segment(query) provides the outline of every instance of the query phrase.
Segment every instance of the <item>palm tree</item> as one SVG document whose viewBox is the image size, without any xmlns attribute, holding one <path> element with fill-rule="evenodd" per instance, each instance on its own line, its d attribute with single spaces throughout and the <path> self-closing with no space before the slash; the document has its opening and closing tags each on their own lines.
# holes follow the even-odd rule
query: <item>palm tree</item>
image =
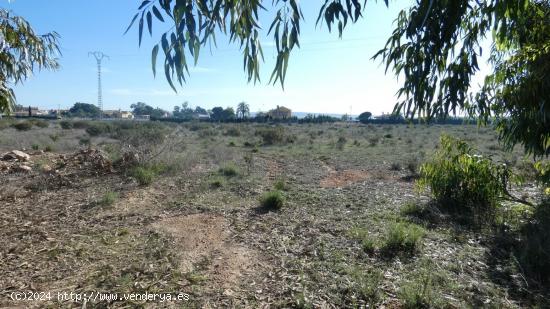
<svg viewBox="0 0 550 309">
<path fill-rule="evenodd" d="M 240 102 L 237 107 L 236 113 L 238 118 L 244 119 L 248 117 L 250 115 L 250 111 L 249 106 L 246 102 Z"/>
</svg>

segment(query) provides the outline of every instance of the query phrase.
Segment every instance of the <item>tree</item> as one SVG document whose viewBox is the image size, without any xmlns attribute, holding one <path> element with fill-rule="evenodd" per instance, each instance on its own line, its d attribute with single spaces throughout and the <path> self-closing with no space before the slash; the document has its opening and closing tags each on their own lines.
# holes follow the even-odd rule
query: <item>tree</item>
<svg viewBox="0 0 550 309">
<path fill-rule="evenodd" d="M 245 102 L 240 102 L 237 107 L 236 114 L 238 119 L 239 118 L 244 119 L 248 117 L 249 117 L 250 113 L 249 105 Z"/>
<path fill-rule="evenodd" d="M 194 114 L 194 110 L 190 108 L 188 103 L 187 101 L 182 104 L 181 109 L 179 106 L 175 106 L 174 109 L 173 116 L 177 118 L 188 119 L 192 119 Z"/>
<path fill-rule="evenodd" d="M 223 116 L 224 110 L 222 107 L 213 107 L 211 111 L 211 119 L 215 121 L 219 121 L 223 120 Z"/>
<path fill-rule="evenodd" d="M 16 103 L 16 98 L 12 86 L 23 82 L 37 69 L 57 69 L 59 65 L 56 58 L 59 53 L 58 41 L 59 35 L 53 32 L 42 35 L 37 35 L 27 21 L 21 17 L 17 16 L 13 16 L 10 12 L 4 9 L 0 9 L 0 112 L 10 113 L 13 109 Z"/>
<path fill-rule="evenodd" d="M 235 119 L 235 113 L 233 108 L 229 107 L 227 107 L 227 108 L 223 110 L 222 117 L 223 117 L 222 120 L 230 120 Z"/>
<path fill-rule="evenodd" d="M 132 109 L 132 113 L 135 115 L 150 115 L 153 113 L 154 109 L 154 108 L 150 106 L 143 102 L 138 102 L 134 104 L 131 104 L 130 108 Z"/>
<path fill-rule="evenodd" d="M 92 118 L 99 118 L 101 115 L 101 111 L 96 105 L 87 103 L 83 103 L 77 102 L 69 110 L 69 116 L 71 117 Z"/>
<path fill-rule="evenodd" d="M 132 113 L 135 115 L 149 115 L 150 117 L 159 118 L 164 117 L 167 112 L 159 108 L 154 108 L 150 106 L 143 102 L 138 102 L 136 103 L 131 105 L 130 108 L 132 109 Z"/>
<path fill-rule="evenodd" d="M 372 115 L 372 113 L 370 112 L 363 112 L 358 116 L 358 120 L 362 123 L 366 123 L 371 119 Z"/>
<path fill-rule="evenodd" d="M 495 118 L 501 139 L 510 147 L 517 143 L 522 143 L 527 152 L 537 156 L 550 155 L 550 92 L 546 90 L 550 84 L 550 36 L 550 3 L 542 0 L 490 0 L 486 1 L 442 0 L 418 0 L 408 9 L 401 11 L 396 21 L 396 27 L 386 44 L 374 57 L 383 61 L 396 76 L 403 76 L 394 112 L 409 118 L 420 117 L 429 120 L 463 112 L 479 119 L 482 125 L 490 119 Z M 152 52 L 152 70 L 156 74 L 156 59 L 160 49 L 164 55 L 164 72 L 169 83 L 175 91 L 173 78 L 182 84 L 188 76 L 188 53 L 196 65 L 201 47 L 213 42 L 215 33 L 229 33 L 230 40 L 243 47 L 244 67 L 248 80 L 260 81 L 259 69 L 263 58 L 258 11 L 265 8 L 260 0 L 254 1 L 213 0 L 191 1 L 163 0 L 158 2 L 146 0 L 141 4 L 128 29 L 139 19 L 139 43 L 141 43 L 145 21 L 151 35 L 154 15 L 161 23 L 170 20 L 174 25 L 161 36 L 160 43 L 154 46 Z M 270 82 L 279 82 L 283 87 L 290 54 L 299 45 L 300 25 L 303 17 L 298 0 L 274 0 L 268 10 L 273 11 L 273 21 L 267 31 L 274 38 L 277 55 Z M 330 32 L 335 25 L 341 37 L 348 22 L 356 23 L 363 15 L 366 0 L 326 0 L 322 2 L 316 23 L 326 23 Z M 491 36 L 493 44 L 489 54 L 495 70 L 486 80 L 481 90 L 474 92 L 471 87 L 472 77 L 478 70 L 478 58 L 482 53 L 481 42 Z"/>
</svg>

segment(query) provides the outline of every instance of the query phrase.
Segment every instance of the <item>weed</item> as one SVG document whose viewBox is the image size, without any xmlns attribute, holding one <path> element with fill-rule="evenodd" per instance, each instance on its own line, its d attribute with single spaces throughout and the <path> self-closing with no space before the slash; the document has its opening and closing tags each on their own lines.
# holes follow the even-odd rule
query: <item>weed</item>
<svg viewBox="0 0 550 309">
<path fill-rule="evenodd" d="M 54 143 L 58 141 L 59 137 L 60 136 L 56 134 L 53 134 L 49 135 L 50 138 Z"/>
<path fill-rule="evenodd" d="M 277 179 L 274 184 L 274 188 L 277 190 L 282 191 L 286 191 L 288 189 L 284 179 Z"/>
<path fill-rule="evenodd" d="M 419 248 L 421 244 L 421 241 L 424 236 L 426 232 L 425 229 L 418 225 L 411 223 L 402 222 L 398 222 L 391 225 L 388 230 L 383 248 L 387 253 L 394 254 L 399 252 L 412 253 L 416 252 Z"/>
<path fill-rule="evenodd" d="M 239 170 L 237 166 L 232 163 L 229 163 L 219 169 L 218 172 L 222 175 L 228 177 L 234 177 L 239 175 Z"/>
<path fill-rule="evenodd" d="M 376 241 L 372 239 L 367 229 L 360 227 L 357 226 L 352 228 L 348 231 L 348 233 L 351 237 L 356 239 L 359 240 L 364 251 L 368 253 L 372 253 L 375 251 L 376 247 Z"/>
<path fill-rule="evenodd" d="M 261 197 L 260 202 L 261 207 L 262 207 L 269 210 L 277 210 L 282 208 L 285 202 L 285 199 L 283 195 L 280 191 L 276 190 L 275 191 L 271 191 L 267 192 Z"/>
<path fill-rule="evenodd" d="M 53 146 L 49 145 L 46 145 L 44 149 L 44 152 L 50 152 L 54 151 L 54 150 Z"/>
<path fill-rule="evenodd" d="M 209 181 L 209 186 L 212 188 L 219 188 L 224 186 L 226 181 L 225 180 L 224 178 L 220 177 L 215 177 Z"/>
<path fill-rule="evenodd" d="M 109 206 L 113 205 L 118 198 L 119 196 L 117 192 L 110 191 L 106 193 L 105 193 L 98 203 L 101 206 Z"/>
<path fill-rule="evenodd" d="M 31 148 L 34 150 L 37 150 L 41 147 L 37 144 L 32 144 Z"/>
<path fill-rule="evenodd" d="M 165 171 L 166 166 L 161 164 L 151 164 L 147 165 L 141 165 L 133 167 L 130 171 L 130 175 L 137 180 L 140 185 L 150 185 L 158 175 Z"/>
</svg>

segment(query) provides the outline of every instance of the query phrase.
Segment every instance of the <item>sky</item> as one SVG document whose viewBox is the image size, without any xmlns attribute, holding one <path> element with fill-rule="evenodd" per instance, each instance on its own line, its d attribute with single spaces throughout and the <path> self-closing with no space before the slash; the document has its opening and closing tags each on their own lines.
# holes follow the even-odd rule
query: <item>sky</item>
<svg viewBox="0 0 550 309">
<path fill-rule="evenodd" d="M 43 108 L 68 108 L 76 102 L 97 103 L 97 70 L 95 58 L 88 56 L 89 51 L 101 51 L 110 57 L 103 62 L 103 108 L 129 110 L 132 103 L 141 102 L 170 111 L 187 100 L 190 106 L 200 106 L 207 109 L 217 106 L 232 107 L 243 101 L 249 103 L 251 112 L 266 111 L 280 105 L 297 112 L 353 114 L 369 111 L 376 115 L 391 111 L 397 99 L 398 80 L 389 72 L 387 76 L 380 61 L 370 59 L 385 43 L 394 27 L 393 22 L 401 9 L 410 7 L 412 0 L 392 0 L 388 9 L 382 1 L 369 1 L 363 17 L 357 24 L 349 24 L 340 40 L 336 32 L 329 33 L 326 25 L 319 27 L 314 24 L 322 1 L 306 0 L 300 1 L 305 17 L 300 40 L 302 48 L 294 50 L 291 56 L 284 89 L 267 83 L 272 70 L 276 54 L 272 37 L 267 36 L 267 30 L 272 20 L 272 12 L 261 13 L 260 22 L 264 29 L 263 36 L 265 61 L 261 68 L 262 84 L 248 83 L 242 67 L 242 54 L 238 46 L 218 37 L 218 49 L 203 48 L 197 66 L 190 69 L 191 76 L 183 87 L 177 87 L 177 94 L 171 89 L 161 73 L 154 78 L 151 68 L 151 49 L 169 25 L 154 22 L 152 39 L 147 34 L 139 48 L 137 26 L 123 35 L 141 1 L 119 0 L 76 1 L 72 0 L 0 0 L 0 6 L 28 20 L 38 33 L 53 31 L 59 32 L 62 55 L 60 59 L 61 69 L 54 72 L 44 71 L 38 72 L 24 83 L 15 87 L 18 104 Z"/>
</svg>

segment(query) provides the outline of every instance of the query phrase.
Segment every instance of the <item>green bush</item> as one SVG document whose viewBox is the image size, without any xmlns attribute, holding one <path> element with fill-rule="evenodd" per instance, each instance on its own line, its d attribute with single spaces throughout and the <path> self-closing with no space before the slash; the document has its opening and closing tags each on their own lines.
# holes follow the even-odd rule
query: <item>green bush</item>
<svg viewBox="0 0 550 309">
<path fill-rule="evenodd" d="M 96 136 L 103 135 L 108 133 L 112 133 L 113 129 L 112 125 L 107 123 L 101 122 L 93 122 L 89 124 L 90 125 L 86 128 L 86 132 L 91 136 Z"/>
<path fill-rule="evenodd" d="M 281 126 L 276 126 L 278 127 L 271 128 L 267 128 L 259 129 L 255 131 L 255 135 L 261 137 L 264 145 L 267 145 L 282 144 L 286 142 L 285 135 L 285 129 Z"/>
<path fill-rule="evenodd" d="M 150 164 L 148 165 L 141 165 L 133 167 L 130 171 L 130 175 L 137 180 L 140 185 L 150 185 L 159 174 L 163 173 L 166 169 L 165 165 L 159 164 Z"/>
<path fill-rule="evenodd" d="M 383 248 L 385 252 L 391 253 L 404 252 L 409 253 L 413 253 L 417 251 L 420 247 L 421 241 L 425 234 L 425 229 L 418 225 L 410 223 L 404 222 L 398 222 L 392 224 L 388 230 Z"/>
<path fill-rule="evenodd" d="M 37 150 L 41 147 L 37 144 L 32 144 L 31 147 L 33 150 Z"/>
<path fill-rule="evenodd" d="M 476 214 L 482 214 L 486 217 L 493 217 L 496 209 L 499 205 L 499 199 L 507 194 L 507 185 L 512 175 L 510 169 L 503 164 L 497 165 L 490 159 L 477 154 L 468 144 L 463 141 L 443 134 L 441 140 L 441 145 L 432 160 L 422 165 L 420 169 L 420 178 L 417 183 L 421 189 L 429 189 L 439 204 L 453 211 Z"/>
<path fill-rule="evenodd" d="M 60 123 L 59 123 L 61 128 L 64 129 L 69 130 L 67 129 L 72 129 L 74 127 L 73 122 L 64 120 L 65 121 L 60 121 Z"/>
<path fill-rule="evenodd" d="M 21 131 L 27 131 L 31 129 L 33 125 L 32 122 L 28 121 L 23 121 L 25 122 L 19 122 L 15 123 L 12 125 L 16 130 Z"/>
<path fill-rule="evenodd" d="M 232 177 L 240 175 L 239 174 L 239 170 L 237 166 L 232 163 L 229 163 L 219 169 L 219 173 L 224 176 L 228 177 Z"/>
<path fill-rule="evenodd" d="M 270 191 L 266 193 L 261 197 L 260 202 L 261 207 L 262 207 L 269 210 L 277 210 L 283 207 L 284 203 L 285 203 L 285 199 L 283 195 L 280 191 L 276 190 L 274 191 Z"/>
</svg>

